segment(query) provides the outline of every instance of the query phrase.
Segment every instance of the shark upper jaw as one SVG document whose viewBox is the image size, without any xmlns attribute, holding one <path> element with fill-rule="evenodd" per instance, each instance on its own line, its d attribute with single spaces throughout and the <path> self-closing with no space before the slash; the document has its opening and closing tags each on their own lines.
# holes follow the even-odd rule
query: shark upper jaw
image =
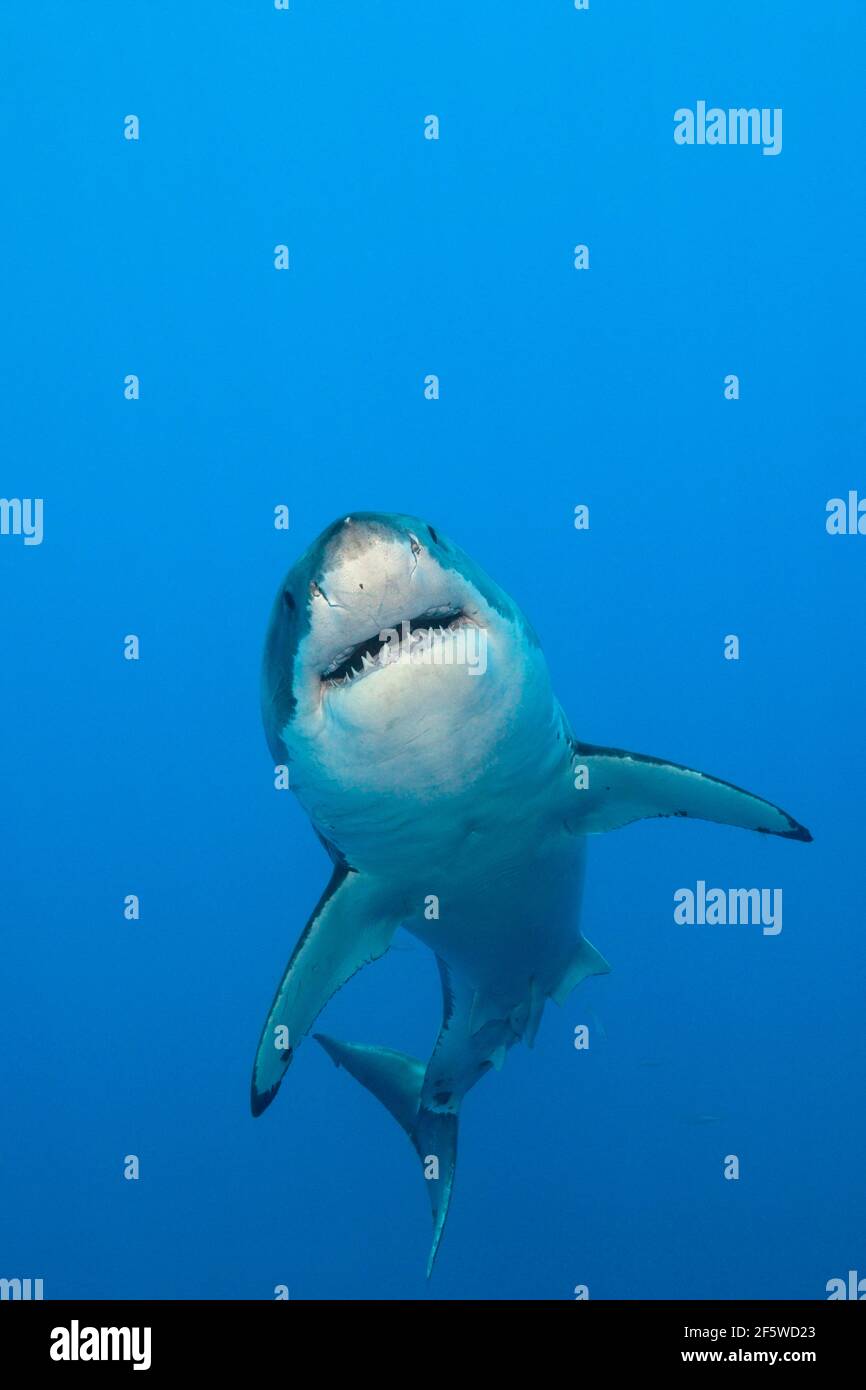
<svg viewBox="0 0 866 1390">
<path fill-rule="evenodd" d="M 325 692 L 344 688 L 386 669 L 396 661 L 420 661 L 438 649 L 435 655 L 444 660 L 444 648 L 457 632 L 468 627 L 478 627 L 478 621 L 457 604 L 447 603 L 428 608 L 413 617 L 403 617 L 395 624 L 357 642 L 337 653 L 319 677 Z"/>
</svg>

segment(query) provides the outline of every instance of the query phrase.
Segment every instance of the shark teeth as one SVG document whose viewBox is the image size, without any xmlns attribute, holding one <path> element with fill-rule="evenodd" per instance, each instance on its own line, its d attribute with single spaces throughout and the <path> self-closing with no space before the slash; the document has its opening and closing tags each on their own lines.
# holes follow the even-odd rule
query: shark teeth
<svg viewBox="0 0 866 1390">
<path fill-rule="evenodd" d="M 341 652 L 320 675 L 321 684 L 329 687 L 344 686 L 375 669 L 388 665 L 393 658 L 393 639 L 377 634 Z M 443 639 L 446 633 L 453 632 L 469 621 L 460 609 L 448 604 L 430 608 L 416 618 L 402 621 L 399 629 L 382 629 L 387 633 L 393 633 L 399 640 L 400 651 L 407 642 L 410 660 L 414 651 L 426 651 L 434 641 Z"/>
</svg>

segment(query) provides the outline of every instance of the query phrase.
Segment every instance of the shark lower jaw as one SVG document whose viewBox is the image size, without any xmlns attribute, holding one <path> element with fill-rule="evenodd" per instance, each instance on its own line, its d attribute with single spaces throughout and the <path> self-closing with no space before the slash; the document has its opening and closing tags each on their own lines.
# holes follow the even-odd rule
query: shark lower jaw
<svg viewBox="0 0 866 1390">
<path fill-rule="evenodd" d="M 456 605 L 442 605 L 402 619 L 393 627 L 384 628 L 338 653 L 319 675 L 322 698 L 329 698 L 397 665 L 442 667 L 469 664 L 478 667 L 481 635 L 487 635 L 476 619 Z"/>
</svg>

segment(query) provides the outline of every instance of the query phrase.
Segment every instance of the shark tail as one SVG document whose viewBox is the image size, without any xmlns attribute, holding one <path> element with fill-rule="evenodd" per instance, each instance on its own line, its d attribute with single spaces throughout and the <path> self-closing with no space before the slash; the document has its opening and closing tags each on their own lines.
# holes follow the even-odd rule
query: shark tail
<svg viewBox="0 0 866 1390">
<path fill-rule="evenodd" d="M 421 1162 L 433 1217 L 433 1239 L 427 1266 L 427 1277 L 430 1277 L 442 1237 L 452 1194 L 456 1164 L 458 1114 L 456 1109 L 432 1109 L 421 1102 L 426 1066 L 419 1060 L 386 1048 L 343 1042 L 323 1034 L 315 1034 L 316 1039 L 338 1067 L 343 1067 L 384 1105 L 406 1132 Z"/>
</svg>

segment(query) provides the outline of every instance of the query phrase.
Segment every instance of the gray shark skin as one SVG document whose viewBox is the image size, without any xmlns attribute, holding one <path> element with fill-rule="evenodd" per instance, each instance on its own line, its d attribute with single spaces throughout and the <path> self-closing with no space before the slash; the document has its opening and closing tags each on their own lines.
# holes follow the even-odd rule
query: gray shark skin
<svg viewBox="0 0 866 1390">
<path fill-rule="evenodd" d="M 290 768 L 290 783 L 334 864 L 331 879 L 296 945 L 263 1027 L 253 1069 L 252 1110 L 258 1116 L 272 1101 L 299 1046 L 328 1001 L 361 967 L 383 955 L 401 925 L 435 954 L 442 982 L 443 1016 L 438 1038 L 427 1063 L 392 1050 L 315 1035 L 328 1054 L 386 1106 L 414 1145 L 432 1207 L 433 1233 L 428 1276 L 439 1248 L 454 1181 L 459 1110 L 465 1093 L 518 1042 L 533 1043 L 548 998 L 562 1004 L 579 981 L 610 968 L 578 928 L 587 837 L 646 817 L 694 817 L 796 840 L 810 841 L 810 833 L 777 806 L 726 782 L 664 760 L 577 741 L 554 695 L 539 641 L 518 607 L 462 551 L 422 520 L 404 515 L 357 513 L 333 523 L 290 570 L 274 601 L 264 651 L 261 710 L 273 762 Z M 411 635 L 399 660 L 389 631 Z M 487 661 L 469 664 L 484 638 Z"/>
</svg>

